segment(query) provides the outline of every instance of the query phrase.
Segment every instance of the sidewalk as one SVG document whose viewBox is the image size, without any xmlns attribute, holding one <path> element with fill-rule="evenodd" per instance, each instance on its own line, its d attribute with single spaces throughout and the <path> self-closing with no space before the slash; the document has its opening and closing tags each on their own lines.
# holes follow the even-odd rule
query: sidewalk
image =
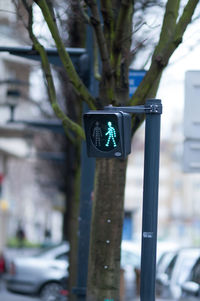
<svg viewBox="0 0 200 301">
<path fill-rule="evenodd" d="M 36 297 L 29 296 L 18 294 L 13 293 L 9 292 L 6 290 L 4 282 L 1 281 L 0 284 L 0 300 L 3 301 L 40 301 L 42 300 Z"/>
<path fill-rule="evenodd" d="M 140 297 L 139 296 L 135 297 L 137 296 L 130 297 L 130 295 L 128 298 L 124 298 L 124 301 L 140 301 Z M 160 298 L 159 297 L 154 300 L 156 301 L 175 301 L 177 300 L 173 299 Z"/>
<path fill-rule="evenodd" d="M 135 296 L 131 297 L 130 296 L 125 300 L 123 301 L 140 301 L 140 297 L 139 296 Z M 164 298 L 160 298 L 158 297 L 154 300 L 157 301 L 177 301 L 174 299 Z"/>
<path fill-rule="evenodd" d="M 164 299 L 156 298 L 156 301 L 176 301 L 173 299 Z M 136 298 L 138 299 L 133 299 L 129 301 L 140 301 L 140 298 Z"/>
</svg>

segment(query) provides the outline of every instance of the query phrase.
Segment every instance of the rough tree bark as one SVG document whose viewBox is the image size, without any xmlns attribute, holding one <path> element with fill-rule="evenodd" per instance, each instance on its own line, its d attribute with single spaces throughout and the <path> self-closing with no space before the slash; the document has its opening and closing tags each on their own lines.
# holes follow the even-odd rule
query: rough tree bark
<svg viewBox="0 0 200 301">
<path fill-rule="evenodd" d="M 88 286 L 88 292 L 87 299 L 88 301 L 109 299 L 118 300 L 119 298 L 120 264 L 120 251 L 121 237 L 123 222 L 124 195 L 125 177 L 127 160 L 105 159 L 97 159 L 96 165 L 95 188 L 95 195 L 93 203 L 92 225 L 91 234 L 91 242 L 89 263 Z"/>
</svg>

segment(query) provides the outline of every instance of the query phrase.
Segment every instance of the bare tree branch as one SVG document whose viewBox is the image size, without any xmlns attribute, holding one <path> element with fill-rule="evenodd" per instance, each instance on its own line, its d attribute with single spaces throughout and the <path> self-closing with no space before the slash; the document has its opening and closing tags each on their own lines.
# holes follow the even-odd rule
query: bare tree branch
<svg viewBox="0 0 200 301">
<path fill-rule="evenodd" d="M 147 73 L 142 82 L 131 99 L 130 102 L 131 105 L 136 105 L 144 103 L 144 99 L 150 95 L 151 91 L 155 91 L 154 86 L 158 86 L 159 81 L 162 73 L 168 62 L 170 57 L 182 41 L 182 38 L 187 26 L 191 21 L 196 7 L 200 0 L 189 0 L 177 24 L 173 22 L 174 26 L 174 30 L 170 33 L 171 39 L 169 35 L 167 40 L 164 34 L 160 35 L 159 47 L 156 47 L 153 55 L 152 62 L 150 68 Z M 176 10 L 177 8 L 174 4 L 174 16 L 178 14 Z M 164 20 L 163 24 L 167 29 L 166 17 Z M 168 0 L 168 4 L 172 4 L 172 0 Z M 168 18 L 169 23 L 172 18 Z M 172 29 L 170 24 L 169 26 L 171 30 Z M 170 7 L 172 9 L 170 5 L 166 7 Z"/>
<path fill-rule="evenodd" d="M 104 29 L 105 37 L 109 51 L 112 49 L 113 41 L 113 35 L 115 23 L 112 7 L 112 2 L 110 1 L 105 0 L 101 0 L 101 11 L 104 21 Z"/>
<path fill-rule="evenodd" d="M 123 41 L 125 33 L 127 34 L 127 27 L 126 29 L 127 19 L 131 17 L 132 17 L 133 9 L 133 1 L 131 0 L 125 0 L 121 1 L 121 6 L 120 8 L 116 26 L 115 35 L 114 33 L 113 52 L 113 64 L 115 68 L 118 65 L 121 52 L 123 44 Z M 129 32 L 128 35 L 130 38 Z"/>
<path fill-rule="evenodd" d="M 32 28 L 33 22 L 32 9 L 32 5 L 29 5 L 26 0 L 22 0 L 23 3 L 28 13 L 29 18 L 28 23 L 28 28 L 29 34 L 34 46 L 35 50 L 37 50 L 40 55 L 42 64 L 42 68 L 46 78 L 48 89 L 49 99 L 51 103 L 53 109 L 57 117 L 62 121 L 65 132 L 68 138 L 74 143 L 75 143 L 75 139 L 74 138 L 69 131 L 70 130 L 72 131 L 82 138 L 85 139 L 84 131 L 83 130 L 78 124 L 74 122 L 67 116 L 64 113 L 60 107 L 57 101 L 56 93 L 53 79 L 50 66 L 46 52 L 44 48 L 39 42 L 33 32 Z"/>
<path fill-rule="evenodd" d="M 97 42 L 95 34 L 93 40 L 94 38 L 94 75 L 95 79 L 99 81 L 101 80 L 101 76 L 99 72 L 99 66 L 98 49 Z"/>
<path fill-rule="evenodd" d="M 13 14 L 16 15 L 16 12 L 4 9 L 0 9 L 0 12 Z"/>
<path fill-rule="evenodd" d="M 180 0 L 168 0 L 166 7 L 161 33 L 159 42 L 154 52 L 154 56 L 156 56 L 162 48 L 166 43 L 166 42 L 170 40 L 174 32 L 178 16 L 178 13 L 180 5 Z"/>
<path fill-rule="evenodd" d="M 56 44 L 58 52 L 64 67 L 68 75 L 70 81 L 73 85 L 78 95 L 80 95 L 80 98 L 86 102 L 91 109 L 96 109 L 94 104 L 95 100 L 91 95 L 79 77 L 74 67 L 69 55 L 66 50 L 62 40 L 59 34 L 59 32 L 56 24 L 54 20 L 54 16 L 52 16 L 52 13 L 47 4 L 46 0 L 34 0 L 34 1 L 40 8 L 46 21 L 53 38 Z"/>
<path fill-rule="evenodd" d="M 192 19 L 192 16 L 194 12 L 196 7 L 199 2 L 198 0 L 189 0 L 186 6 L 185 7 L 181 17 L 180 18 L 176 26 L 174 37 L 174 40 L 182 40 L 182 38 L 188 24 L 191 23 Z M 200 16 L 198 16 L 198 19 L 200 19 Z"/>
<path fill-rule="evenodd" d="M 107 77 L 109 77 L 112 75 L 112 71 L 110 61 L 108 49 L 105 37 L 103 31 L 102 32 L 101 22 L 97 5 L 96 0 L 85 0 L 86 3 L 91 10 L 91 13 L 92 15 L 90 19 L 95 31 L 98 44 L 102 61 L 102 65 L 104 72 Z"/>
<path fill-rule="evenodd" d="M 76 1 L 78 2 L 79 9 L 82 16 L 86 23 L 86 24 L 90 24 L 90 19 L 83 6 L 81 5 L 80 0 Z"/>
<path fill-rule="evenodd" d="M 30 103 L 34 105 L 39 109 L 43 116 L 48 117 L 46 118 L 51 118 L 52 116 L 52 114 L 49 114 L 42 106 L 41 102 L 39 102 L 31 98 L 26 95 L 22 95 L 24 94 L 21 95 L 24 100 L 29 102 Z"/>
</svg>

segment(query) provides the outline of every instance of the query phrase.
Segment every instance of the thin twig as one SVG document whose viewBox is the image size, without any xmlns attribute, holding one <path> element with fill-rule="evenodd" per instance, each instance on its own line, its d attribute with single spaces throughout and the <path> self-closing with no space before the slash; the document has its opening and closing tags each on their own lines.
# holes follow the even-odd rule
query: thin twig
<svg viewBox="0 0 200 301">
<path fill-rule="evenodd" d="M 102 29 L 100 17 L 96 1 L 94 0 L 85 0 L 86 3 L 90 9 L 92 14 L 90 19 L 95 31 L 98 44 L 102 61 L 102 66 L 106 76 L 110 77 L 112 75 L 112 71 L 109 57 L 108 48 L 107 46 L 105 37 Z"/>
<path fill-rule="evenodd" d="M 130 9 L 133 4 L 133 1 L 129 0 L 125 0 L 121 2 L 121 4 L 117 21 L 116 28 L 113 45 L 113 55 L 114 60 L 113 64 L 115 69 L 118 64 L 120 62 L 118 62 L 122 48 L 123 44 L 124 34 L 125 34 L 127 30 L 126 26 L 127 22 L 127 18 L 130 17 L 129 14 Z"/>
<path fill-rule="evenodd" d="M 57 47 L 58 53 L 65 69 L 68 75 L 68 77 L 74 88 L 76 92 L 80 97 L 80 99 L 86 102 L 91 109 L 95 110 L 96 108 L 94 104 L 95 100 L 90 93 L 78 75 L 72 62 L 68 53 L 65 48 L 64 44 L 60 36 L 58 29 L 51 11 L 48 6 L 46 0 L 34 0 L 34 1 L 40 8 L 43 14 L 45 21 L 46 21 L 52 36 L 54 40 Z"/>
<path fill-rule="evenodd" d="M 69 129 L 75 133 L 79 136 L 84 139 L 85 137 L 83 129 L 77 124 L 71 120 L 68 116 L 66 116 L 60 107 L 57 100 L 55 88 L 53 79 L 50 66 L 46 52 L 44 48 L 40 43 L 36 37 L 33 32 L 33 21 L 32 6 L 28 4 L 26 0 L 22 0 L 24 6 L 27 11 L 29 19 L 28 20 L 28 28 L 30 37 L 33 43 L 35 49 L 40 55 L 42 64 L 42 68 L 46 78 L 48 90 L 49 98 L 52 107 L 57 117 L 62 121 L 65 132 L 70 141 L 75 144 L 76 142 L 74 136 L 70 133 Z"/>
</svg>

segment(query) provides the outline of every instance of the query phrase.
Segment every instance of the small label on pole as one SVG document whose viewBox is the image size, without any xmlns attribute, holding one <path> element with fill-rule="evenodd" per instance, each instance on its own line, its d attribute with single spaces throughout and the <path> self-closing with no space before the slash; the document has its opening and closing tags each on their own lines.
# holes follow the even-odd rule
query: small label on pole
<svg viewBox="0 0 200 301">
<path fill-rule="evenodd" d="M 143 232 L 143 237 L 146 238 L 152 238 L 153 236 L 153 232 Z"/>
</svg>

